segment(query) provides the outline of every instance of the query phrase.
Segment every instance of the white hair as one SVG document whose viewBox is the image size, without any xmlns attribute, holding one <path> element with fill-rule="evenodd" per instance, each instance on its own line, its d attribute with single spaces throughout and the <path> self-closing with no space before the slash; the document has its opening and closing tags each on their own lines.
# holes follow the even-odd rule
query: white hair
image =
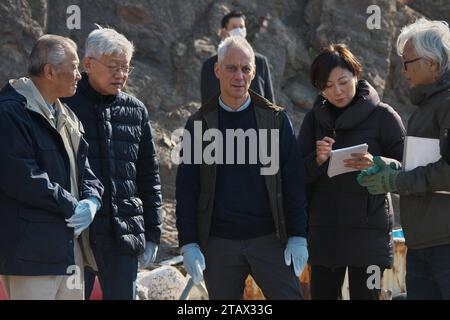
<svg viewBox="0 0 450 320">
<path fill-rule="evenodd" d="M 95 30 L 90 33 L 86 41 L 85 48 L 85 57 L 91 57 L 98 58 L 103 55 L 110 55 L 114 54 L 127 56 L 126 57 L 129 62 L 133 55 L 135 49 L 133 43 L 128 40 L 125 36 L 110 28 L 101 28 L 99 25 L 100 29 Z"/>
<path fill-rule="evenodd" d="M 231 47 L 237 48 L 247 52 L 250 55 L 253 66 L 255 63 L 255 56 L 254 51 L 250 44 L 249 43 L 244 37 L 240 36 L 231 36 L 229 37 L 228 37 L 219 44 L 218 51 L 218 63 L 220 64 L 223 60 L 226 54 Z"/>
<path fill-rule="evenodd" d="M 447 22 L 443 21 L 432 21 L 422 18 L 407 26 L 403 27 L 397 41 L 397 53 L 402 57 L 404 49 L 406 43 L 410 40 L 416 51 L 418 56 L 433 60 L 439 64 L 439 74 L 441 75 L 450 69 L 450 30 Z"/>
<path fill-rule="evenodd" d="M 50 64 L 58 68 L 64 61 L 68 52 L 77 52 L 77 46 L 75 42 L 69 38 L 64 37 L 57 35 L 48 34 L 40 37 L 35 44 L 29 57 L 29 61 L 28 72 L 30 76 L 40 76 L 42 73 L 46 64 Z"/>
</svg>

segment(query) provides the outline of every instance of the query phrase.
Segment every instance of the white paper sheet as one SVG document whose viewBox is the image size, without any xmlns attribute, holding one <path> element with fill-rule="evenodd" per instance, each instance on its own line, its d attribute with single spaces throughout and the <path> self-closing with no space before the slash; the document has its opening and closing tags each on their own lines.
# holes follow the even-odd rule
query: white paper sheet
<svg viewBox="0 0 450 320">
<path fill-rule="evenodd" d="M 368 150 L 368 144 L 361 144 L 345 148 L 337 149 L 331 151 L 331 154 L 328 169 L 328 176 L 333 177 L 340 174 L 356 171 L 360 171 L 352 168 L 345 167 L 343 160 L 352 158 L 351 155 L 353 153 L 360 153 L 365 154 Z"/>
<path fill-rule="evenodd" d="M 403 161 L 402 166 L 404 171 L 409 171 L 414 169 L 420 166 L 425 166 L 431 163 L 437 162 L 441 158 L 440 149 L 440 143 L 439 139 L 423 138 L 424 137 L 406 136 L 405 139 L 403 157 Z M 450 195 L 450 191 L 436 191 L 433 193 Z"/>
<path fill-rule="evenodd" d="M 405 138 L 403 158 L 403 162 L 402 166 L 405 171 L 409 171 L 414 169 L 420 166 L 425 166 L 430 163 L 433 163 L 437 161 L 441 158 L 440 152 L 439 139 L 424 138 L 420 137 L 408 136 Z"/>
</svg>

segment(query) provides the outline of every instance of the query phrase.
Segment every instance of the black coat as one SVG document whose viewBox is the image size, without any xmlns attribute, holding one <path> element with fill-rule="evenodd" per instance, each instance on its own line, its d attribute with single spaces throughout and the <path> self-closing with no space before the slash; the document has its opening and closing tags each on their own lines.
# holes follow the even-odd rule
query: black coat
<svg viewBox="0 0 450 320">
<path fill-rule="evenodd" d="M 0 93 L 0 275 L 67 275 L 67 268 L 75 264 L 74 259 L 73 228 L 67 228 L 65 219 L 71 218 L 78 200 L 71 195 L 70 170 L 69 158 L 60 135 L 41 114 L 25 108 L 26 99 L 15 90 L 11 85 L 7 84 Z M 103 188 L 100 182 L 90 170 L 87 158 L 88 145 L 82 137 L 76 159 L 78 168 L 80 199 L 94 197 L 101 199 Z"/>
<path fill-rule="evenodd" d="M 122 253 L 138 255 L 144 251 L 145 241 L 152 241 L 156 243 L 160 241 L 162 217 L 162 201 L 158 162 L 147 110 L 144 104 L 137 99 L 123 92 L 113 96 L 104 96 L 97 92 L 90 86 L 87 75 L 83 73 L 83 78 L 79 82 L 76 94 L 72 97 L 64 100 L 76 114 L 82 122 L 86 132 L 86 139 L 90 145 L 89 152 L 89 158 L 92 169 L 105 187 L 103 199 L 104 204 L 96 216 L 91 231 L 91 240 L 94 245 L 99 237 L 104 237 L 115 242 Z"/>
<path fill-rule="evenodd" d="M 334 138 L 336 142 L 332 149 L 337 149 L 365 143 L 369 146 L 368 152 L 374 155 L 379 155 L 400 160 L 402 159 L 405 130 L 398 114 L 388 105 L 381 103 L 377 93 L 365 80 L 358 81 L 356 97 L 350 105 L 335 121 L 327 102 L 319 95 L 312 110 L 305 116 L 298 138 L 302 151 L 307 178 L 309 233 L 310 264 L 330 267 L 378 265 L 388 267 L 392 264 L 392 239 L 391 234 L 393 215 L 390 197 L 386 195 L 371 195 L 355 181 L 358 172 L 352 172 L 329 178 L 327 174 L 328 161 L 321 166 L 316 163 L 315 142 L 326 136 Z"/>
<path fill-rule="evenodd" d="M 256 52 L 255 55 L 256 73 L 250 87 L 253 91 L 275 104 L 275 99 L 270 71 L 266 57 Z M 201 72 L 201 101 L 203 106 L 211 99 L 220 93 L 220 86 L 219 81 L 214 72 L 214 66 L 219 56 L 215 55 L 204 61 Z"/>
</svg>

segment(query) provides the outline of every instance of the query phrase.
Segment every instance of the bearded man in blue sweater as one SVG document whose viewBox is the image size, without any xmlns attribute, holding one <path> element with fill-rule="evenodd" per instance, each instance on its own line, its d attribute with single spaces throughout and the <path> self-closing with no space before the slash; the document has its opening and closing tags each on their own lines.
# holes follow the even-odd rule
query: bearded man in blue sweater
<svg viewBox="0 0 450 320">
<path fill-rule="evenodd" d="M 221 42 L 218 51 L 218 61 L 215 66 L 215 73 L 220 83 L 220 94 L 201 107 L 187 122 L 180 155 L 182 160 L 178 168 L 176 186 L 178 236 L 185 268 L 195 283 L 203 282 L 203 274 L 210 299 L 242 299 L 247 276 L 252 275 L 267 299 L 301 299 L 302 295 L 298 277 L 307 261 L 306 224 L 304 180 L 299 149 L 291 123 L 285 111 L 249 89 L 251 82 L 255 76 L 255 56 L 252 48 L 244 37 L 232 36 Z"/>
</svg>

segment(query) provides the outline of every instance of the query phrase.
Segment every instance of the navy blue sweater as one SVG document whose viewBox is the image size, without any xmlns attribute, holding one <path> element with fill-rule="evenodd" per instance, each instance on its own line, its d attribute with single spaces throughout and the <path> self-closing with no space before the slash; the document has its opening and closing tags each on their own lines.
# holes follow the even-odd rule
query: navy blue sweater
<svg viewBox="0 0 450 320">
<path fill-rule="evenodd" d="M 246 164 L 217 164 L 217 175 L 213 215 L 210 235 L 233 239 L 245 239 L 275 233 L 273 219 L 269 204 L 268 196 L 263 176 L 260 173 L 260 164 L 248 164 L 248 143 L 246 143 Z M 288 236 L 306 236 L 306 227 L 304 173 L 300 152 L 292 126 L 287 114 L 283 111 L 283 119 L 280 130 L 280 168 L 282 177 L 283 201 Z M 191 164 L 182 164 L 178 167 L 176 196 L 177 200 L 177 225 L 179 232 L 179 242 L 180 246 L 193 242 L 198 242 L 197 225 L 197 202 L 200 186 L 199 165 Z M 256 128 L 256 122 L 253 103 L 247 109 L 234 113 L 228 112 L 219 107 L 219 129 L 223 132 L 227 129 L 243 129 Z M 193 128 L 188 126 L 186 128 L 193 135 Z M 223 150 L 223 158 L 226 162 L 226 150 Z"/>
<path fill-rule="evenodd" d="M 265 185 L 264 176 L 260 173 L 261 165 L 258 160 L 256 164 L 250 164 L 249 157 L 249 139 L 245 139 L 245 164 L 238 164 L 237 160 L 244 150 L 238 150 L 235 138 L 234 165 L 222 164 L 217 164 L 217 174 L 214 209 L 210 235 L 230 239 L 241 239 L 252 238 L 273 233 L 275 228 Z M 257 128 L 253 104 L 241 112 L 228 112 L 219 106 L 219 128 L 224 138 L 224 146 L 227 146 L 226 129 L 234 130 L 239 129 L 244 131 Z M 224 147 L 223 154 L 224 163 L 227 158 L 227 151 Z M 259 147 L 254 150 L 258 156 Z"/>
</svg>

